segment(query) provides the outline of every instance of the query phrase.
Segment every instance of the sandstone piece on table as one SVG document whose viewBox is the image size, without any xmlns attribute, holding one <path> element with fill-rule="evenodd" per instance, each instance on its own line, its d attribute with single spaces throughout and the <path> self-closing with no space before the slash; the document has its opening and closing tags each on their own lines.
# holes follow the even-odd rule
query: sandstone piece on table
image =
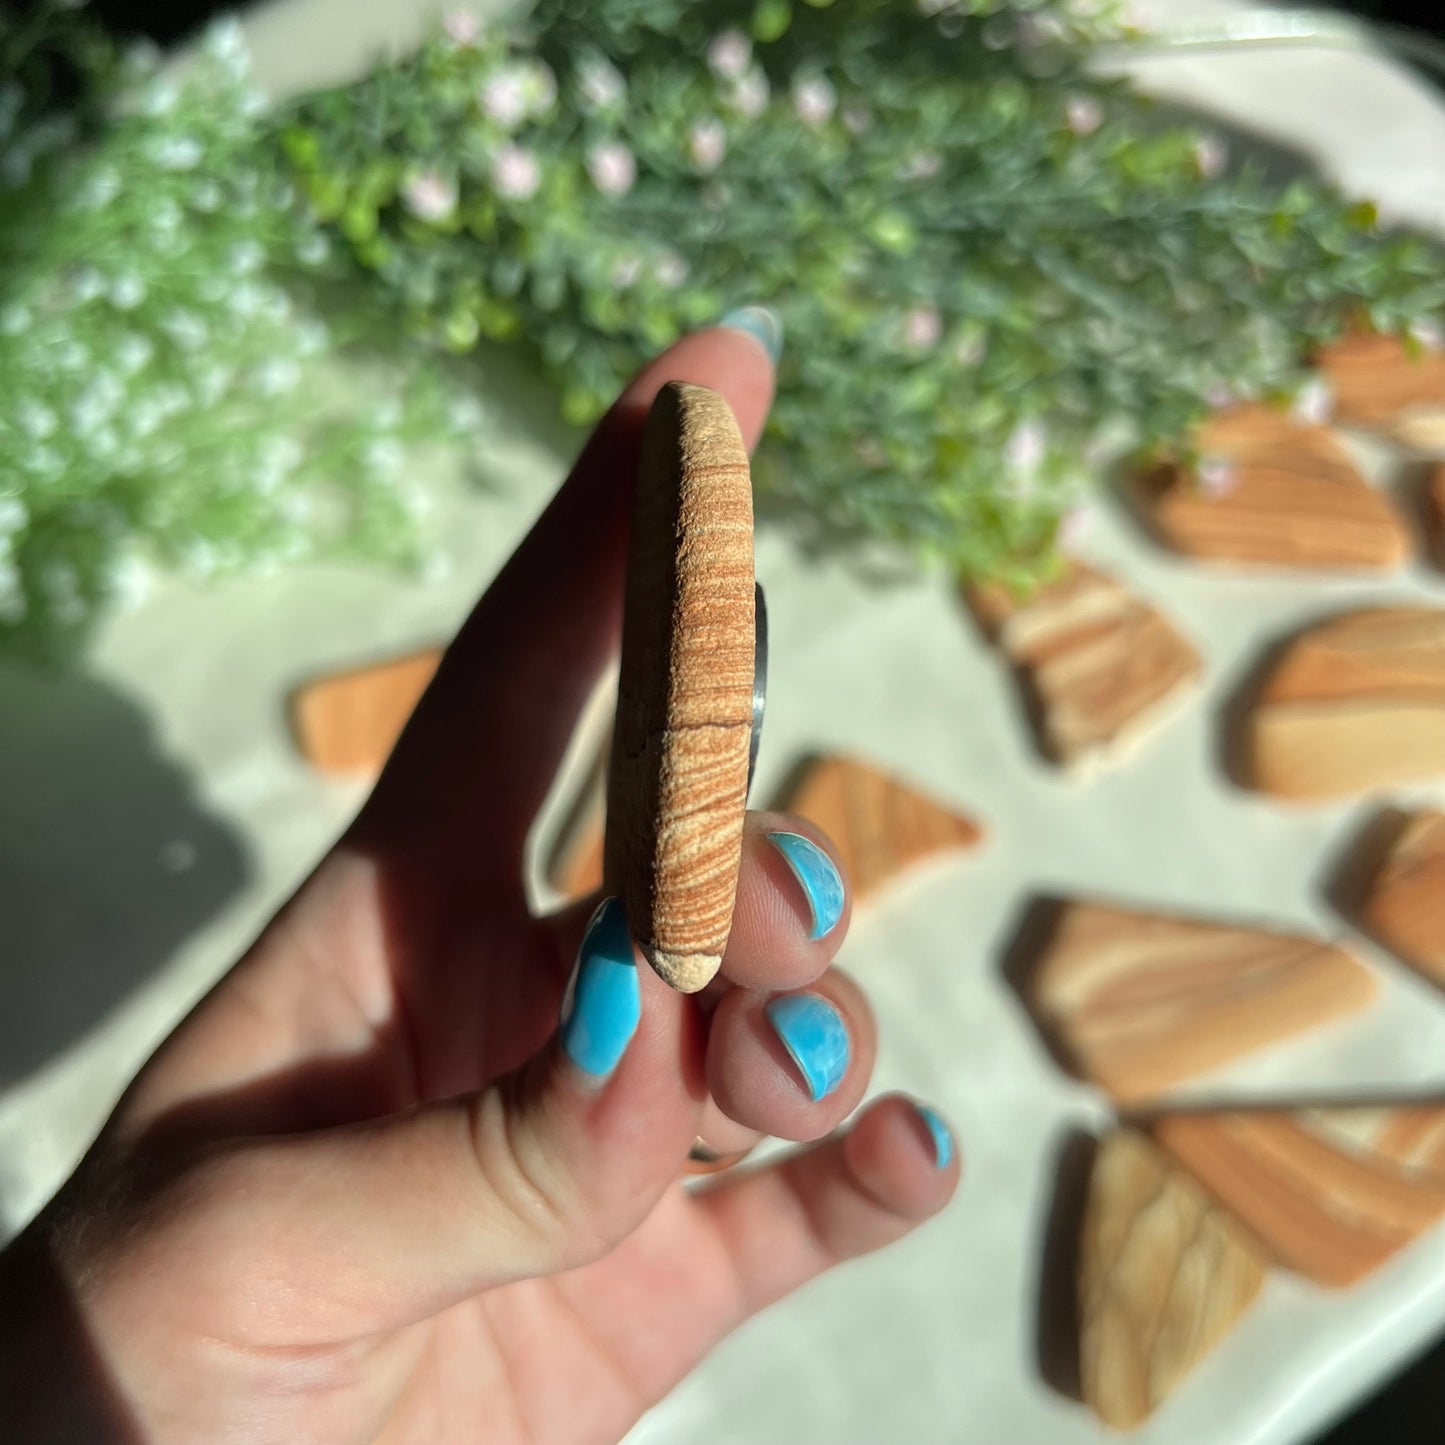
<svg viewBox="0 0 1445 1445">
<path fill-rule="evenodd" d="M 293 733 L 302 755 L 315 767 L 329 773 L 373 776 L 380 771 L 416 705 L 434 675 L 442 655 L 440 648 L 429 648 L 388 660 L 323 676 L 301 686 L 292 696 L 290 708 Z"/>
<path fill-rule="evenodd" d="M 819 825 L 836 846 L 858 903 L 865 901 L 901 872 L 930 858 L 973 848 L 984 834 L 976 820 L 948 808 L 884 772 L 850 757 L 826 756 L 810 761 L 779 805 Z"/>
<path fill-rule="evenodd" d="M 1376 937 L 1404 960 L 1445 986 L 1445 811 L 1421 810 L 1406 817 L 1369 883 L 1362 906 L 1363 918 Z"/>
<path fill-rule="evenodd" d="M 1335 418 L 1341 422 L 1384 432 L 1403 445 L 1427 454 L 1445 451 L 1445 353 L 1430 349 L 1414 355 L 1398 337 L 1370 334 L 1347 337 L 1323 349 L 1319 364 L 1333 396 Z"/>
<path fill-rule="evenodd" d="M 1085 1403 L 1109 1426 L 1126 1431 L 1143 1423 L 1234 1327 L 1254 1302 L 1265 1279 L 1267 1264 L 1256 1243 L 1184 1173 L 1137 1131 L 1119 1127 L 1103 1139 L 1093 1168 L 1085 1210 L 1078 1265 L 1080 1385 Z"/>
<path fill-rule="evenodd" d="M 1336 616 L 1304 631 L 1287 646 L 1261 685 L 1244 719 L 1241 755 L 1246 782 L 1258 790 L 1285 798 L 1308 800 L 1345 797 L 1392 785 L 1445 774 L 1445 610 L 1415 606 L 1370 608 Z"/>
<path fill-rule="evenodd" d="M 1192 689 L 1202 671 L 1199 656 L 1162 613 L 1101 571 L 1074 561 L 1058 579 L 1021 598 L 999 583 L 969 587 L 966 598 L 984 632 L 1000 646 L 1020 673 L 1037 718 L 1042 748 L 1054 761 L 1077 771 L 1121 760 L 1133 746 L 1155 728 Z"/>
<path fill-rule="evenodd" d="M 735 418 L 723 397 L 705 387 L 669 382 L 653 402 L 644 430 L 633 505 L 616 716 L 608 778 L 604 871 L 608 887 L 621 898 L 633 936 L 650 964 L 669 985 L 685 993 L 701 989 L 716 974 L 729 935 L 739 870 L 752 727 L 755 637 L 752 495 L 747 453 Z"/>
<path fill-rule="evenodd" d="M 1323 1285 L 1338 1287 L 1356 1283 L 1445 1217 L 1445 1104 L 1392 1107 L 1328 1107 L 1294 1110 L 1246 1110 L 1166 1115 L 1151 1121 L 1151 1134 L 1222 1206 L 1230 1211 L 1279 1263 Z"/>
<path fill-rule="evenodd" d="M 1271 407 L 1249 404 L 1218 413 L 1201 427 L 1197 440 L 1202 463 L 1197 470 L 1176 463 L 1162 467 L 1143 480 L 1139 488 L 1141 512 L 1157 537 L 1172 550 L 1204 560 L 1308 569 L 1394 569 L 1411 555 L 1410 533 L 1386 496 L 1368 483 L 1354 467 L 1340 442 L 1325 427 L 1302 423 Z"/>
<path fill-rule="evenodd" d="M 1144 1101 L 1225 1063 L 1361 1009 L 1376 989 L 1369 970 L 1344 949 L 1308 936 L 1070 900 L 1060 904 L 1050 934 L 1027 982 L 1026 997 L 1035 1015 L 1082 1076 L 1096 1082 L 1123 1104 Z"/>
</svg>

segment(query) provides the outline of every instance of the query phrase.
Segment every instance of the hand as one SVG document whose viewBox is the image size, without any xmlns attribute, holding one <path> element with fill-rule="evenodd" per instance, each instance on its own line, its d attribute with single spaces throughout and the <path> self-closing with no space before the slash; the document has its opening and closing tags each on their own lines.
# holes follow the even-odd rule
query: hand
<svg viewBox="0 0 1445 1445">
<path fill-rule="evenodd" d="M 846 931 L 848 904 L 827 841 L 801 819 L 750 813 L 723 982 L 702 999 L 676 995 L 633 956 L 614 902 L 583 939 L 592 904 L 541 920 L 530 915 L 521 886 L 524 841 L 585 700 L 617 644 L 630 486 L 642 416 L 664 379 L 703 382 L 726 395 L 751 445 L 771 402 L 772 364 L 755 337 L 731 327 L 692 335 L 643 371 L 604 420 L 563 488 L 461 630 L 367 805 L 305 885 L 145 1067 L 69 1185 L 0 1261 L 0 1409 L 17 1441 L 272 1442 L 283 1445 L 614 1442 L 729 1330 L 836 1262 L 894 1241 L 947 1203 L 959 1173 L 940 1121 L 899 1096 L 875 1102 L 843 1133 L 776 1163 L 687 1191 L 677 1181 L 696 1136 L 729 1151 L 765 1133 L 796 1141 L 823 1139 L 860 1102 L 874 1061 L 874 1026 L 862 993 L 829 964 Z M 579 981 L 566 1023 L 557 1022 L 580 945 Z"/>
</svg>

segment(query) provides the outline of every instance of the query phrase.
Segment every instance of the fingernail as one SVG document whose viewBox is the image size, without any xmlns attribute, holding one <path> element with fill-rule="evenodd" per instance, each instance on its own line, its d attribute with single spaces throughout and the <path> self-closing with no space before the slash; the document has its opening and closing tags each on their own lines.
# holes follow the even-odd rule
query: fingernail
<svg viewBox="0 0 1445 1445">
<path fill-rule="evenodd" d="M 929 1133 L 933 1147 L 935 1167 L 941 1170 L 947 1168 L 954 1156 L 954 1146 L 951 1132 L 943 1119 L 929 1106 L 916 1103 L 915 1108 Z"/>
<path fill-rule="evenodd" d="M 804 891 L 812 916 L 811 939 L 818 940 L 830 933 L 842 916 L 845 898 L 845 889 L 841 875 L 829 855 L 809 839 L 796 833 L 778 831 L 767 833 L 768 840 L 783 857 Z"/>
<path fill-rule="evenodd" d="M 580 946 L 576 970 L 563 1011 L 561 1040 L 565 1052 L 577 1067 L 593 1077 L 604 1078 L 614 1070 L 637 1029 L 641 1014 L 640 985 L 630 933 L 621 901 L 615 897 L 605 900 L 597 909 L 587 927 Z"/>
<path fill-rule="evenodd" d="M 847 1072 L 851 1049 L 846 1025 L 837 1010 L 823 998 L 806 993 L 777 996 L 765 1008 L 766 1017 L 800 1072 L 813 1100 L 820 1100 L 835 1090 Z"/>
<path fill-rule="evenodd" d="M 761 343 L 775 366 L 780 358 L 783 344 L 783 328 L 780 318 L 770 308 L 754 305 L 732 309 L 718 323 L 719 327 L 744 332 Z"/>
</svg>

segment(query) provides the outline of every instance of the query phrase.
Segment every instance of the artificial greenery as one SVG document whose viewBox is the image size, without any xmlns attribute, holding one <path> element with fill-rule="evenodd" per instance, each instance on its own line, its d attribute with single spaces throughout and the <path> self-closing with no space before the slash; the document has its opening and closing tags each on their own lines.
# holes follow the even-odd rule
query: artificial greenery
<svg viewBox="0 0 1445 1445">
<path fill-rule="evenodd" d="M 407 562 L 417 556 L 416 497 L 400 475 L 402 450 L 411 440 L 449 435 L 451 415 L 434 366 L 393 366 L 385 405 L 329 385 L 326 361 L 338 351 L 363 346 L 382 326 L 352 290 L 325 320 L 314 287 L 350 266 L 279 169 L 263 104 L 248 83 L 238 29 L 222 25 L 181 76 L 161 71 L 153 55 L 119 49 L 71 6 L 48 3 L 0 21 L 0 590 L 0 649 L 48 658 L 63 655 L 106 603 L 138 593 L 157 564 L 203 578 L 323 554 Z"/>
<path fill-rule="evenodd" d="M 1246 159 L 1232 168 L 1220 139 L 1162 115 L 1123 85 L 1091 78 L 1083 68 L 1091 43 L 1124 34 L 1111 6 L 969 0 L 743 0 L 542 0 L 528 16 L 488 28 L 457 12 L 429 45 L 352 86 L 307 99 L 280 121 L 282 146 L 310 202 L 422 333 L 461 351 L 483 335 L 534 347 L 574 422 L 593 419 L 644 356 L 741 302 L 768 303 L 782 316 L 788 339 L 760 482 L 807 524 L 893 538 L 969 573 L 1010 574 L 1047 558 L 1061 519 L 1103 459 L 1126 447 L 1180 443 L 1204 409 L 1227 398 L 1293 392 L 1315 344 L 1357 321 L 1396 331 L 1441 311 L 1445 280 L 1440 249 L 1419 236 L 1379 233 L 1373 210 L 1306 178 L 1276 185 Z"/>
</svg>

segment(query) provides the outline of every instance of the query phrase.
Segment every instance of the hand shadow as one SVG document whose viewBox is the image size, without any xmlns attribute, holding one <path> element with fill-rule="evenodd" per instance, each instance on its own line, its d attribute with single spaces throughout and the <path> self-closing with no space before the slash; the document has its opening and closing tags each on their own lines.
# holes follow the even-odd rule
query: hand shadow
<svg viewBox="0 0 1445 1445">
<path fill-rule="evenodd" d="M 246 857 L 238 837 L 201 807 L 183 770 L 163 754 L 153 726 L 137 706 L 106 684 L 86 675 L 41 675 L 0 667 L 0 913 L 5 936 L 0 948 L 0 1088 L 26 1076 L 82 1036 L 164 964 L 182 942 L 215 915 L 248 878 Z"/>
</svg>

